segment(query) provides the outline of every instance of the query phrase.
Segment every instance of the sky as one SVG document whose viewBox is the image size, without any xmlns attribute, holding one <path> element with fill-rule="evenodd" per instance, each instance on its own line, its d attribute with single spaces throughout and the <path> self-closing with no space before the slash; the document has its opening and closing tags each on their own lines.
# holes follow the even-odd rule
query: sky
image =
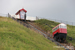
<svg viewBox="0 0 75 50">
<path fill-rule="evenodd" d="M 27 9 L 27 14 L 28 16 L 32 16 L 37 17 L 35 16 L 49 19 L 63 20 L 64 21 L 75 22 L 75 0 L 0 0 L 0 14 L 3 13 L 1 14 L 6 14 L 10 13 L 11 14 L 15 14 L 19 9 L 24 8 L 26 11 Z"/>
</svg>

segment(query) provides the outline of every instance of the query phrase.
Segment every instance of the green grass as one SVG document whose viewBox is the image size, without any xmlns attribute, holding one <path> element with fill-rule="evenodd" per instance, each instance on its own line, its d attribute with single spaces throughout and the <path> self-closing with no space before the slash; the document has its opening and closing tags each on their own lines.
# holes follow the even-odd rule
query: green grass
<svg viewBox="0 0 75 50">
<path fill-rule="evenodd" d="M 56 44 L 50 41 L 44 37 L 42 36 L 44 35 L 41 35 L 35 32 L 34 31 L 27 28 L 13 20 L 9 18 L 1 17 L 0 18 L 0 50 L 59 50 L 56 48 L 54 48 L 52 47 L 57 45 Z M 61 50 L 63 50 L 62 48 Z"/>
<path fill-rule="evenodd" d="M 41 20 L 36 20 L 35 23 L 37 26 L 38 24 L 40 28 L 41 27 L 44 31 L 48 32 L 49 30 L 52 34 L 52 28 L 59 24 L 59 23 L 52 21 L 51 21 L 44 19 L 39 19 Z"/>
<path fill-rule="evenodd" d="M 35 20 L 35 24 L 43 29 L 44 31 L 49 32 L 49 30 L 51 34 L 52 32 L 52 28 L 58 25 L 60 23 L 53 21 L 52 21 L 45 19 L 41 19 L 36 21 Z M 75 26 L 67 25 L 67 33 L 68 31 L 67 35 L 73 38 L 75 38 Z M 71 42 L 75 47 L 75 40 L 70 41 L 67 36 L 67 40 L 70 44 Z"/>
</svg>

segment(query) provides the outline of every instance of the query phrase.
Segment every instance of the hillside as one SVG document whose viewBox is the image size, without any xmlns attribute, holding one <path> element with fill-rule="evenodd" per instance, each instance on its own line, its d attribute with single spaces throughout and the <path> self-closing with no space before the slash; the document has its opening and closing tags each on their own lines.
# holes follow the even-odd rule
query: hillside
<svg viewBox="0 0 75 50">
<path fill-rule="evenodd" d="M 49 32 L 52 34 L 52 28 L 59 24 L 60 23 L 52 21 L 45 19 L 41 19 L 36 21 L 35 22 L 34 24 L 38 26 L 44 30 L 44 31 Z M 69 43 L 73 43 L 71 44 L 75 46 L 75 40 L 74 40 L 70 41 L 68 37 L 68 36 L 74 38 L 75 39 L 75 26 L 67 25 L 67 32 L 68 32 L 67 36 L 67 40 Z"/>
<path fill-rule="evenodd" d="M 13 20 L 9 18 L 1 17 L 0 18 L 0 50 L 59 50 L 57 48 L 53 48 L 53 46 L 57 46 L 55 44 L 44 37 L 42 36 L 44 35 L 41 35 L 35 32 L 34 31 L 27 28 Z M 62 50 L 63 50 L 63 49 L 62 48 Z"/>
</svg>

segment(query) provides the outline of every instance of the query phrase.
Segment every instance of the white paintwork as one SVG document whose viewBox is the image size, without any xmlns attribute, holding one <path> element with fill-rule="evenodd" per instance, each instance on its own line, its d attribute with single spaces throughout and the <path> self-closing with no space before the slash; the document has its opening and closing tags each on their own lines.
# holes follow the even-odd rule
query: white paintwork
<svg viewBox="0 0 75 50">
<path fill-rule="evenodd" d="M 67 29 L 67 28 L 66 24 L 62 23 L 60 23 L 60 24 L 53 28 L 52 31 L 53 32 L 60 28 L 64 28 Z"/>
<path fill-rule="evenodd" d="M 20 14 L 21 19 L 24 19 L 25 13 L 24 11 L 21 11 Z"/>
<path fill-rule="evenodd" d="M 58 25 L 66 26 L 66 24 L 62 23 Z"/>
<path fill-rule="evenodd" d="M 13 17 L 17 19 L 20 19 L 19 13 L 18 15 L 11 15 L 11 17 Z"/>
<path fill-rule="evenodd" d="M 26 20 L 34 21 L 37 20 L 36 17 L 28 16 L 26 16 Z M 20 16 L 18 15 L 11 15 L 11 17 L 13 17 L 17 19 L 20 19 Z"/>
<path fill-rule="evenodd" d="M 36 17 L 27 16 L 26 19 L 27 20 L 35 21 L 36 19 Z"/>
<path fill-rule="evenodd" d="M 66 24 L 62 23 L 60 25 L 59 23 L 59 28 L 63 28 L 67 29 L 67 28 Z"/>
</svg>

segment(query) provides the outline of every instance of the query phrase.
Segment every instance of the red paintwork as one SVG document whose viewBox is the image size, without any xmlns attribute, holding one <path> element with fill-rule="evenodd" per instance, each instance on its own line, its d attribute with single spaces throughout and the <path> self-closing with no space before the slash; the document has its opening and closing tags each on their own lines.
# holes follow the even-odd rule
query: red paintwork
<svg viewBox="0 0 75 50">
<path fill-rule="evenodd" d="M 59 24 L 52 29 L 54 29 L 58 26 L 61 24 Z"/>
<path fill-rule="evenodd" d="M 62 23 L 59 24 L 52 29 L 54 29 L 61 24 Z M 62 24 L 64 24 L 63 22 Z"/>
<path fill-rule="evenodd" d="M 26 14 L 27 11 L 23 8 L 19 10 L 16 14 L 17 16 L 20 12 L 21 11 L 23 10 Z"/>
<path fill-rule="evenodd" d="M 53 32 L 53 38 L 54 36 L 57 32 L 59 33 L 63 33 L 67 34 L 67 29 L 61 28 L 57 29 L 57 30 Z"/>
</svg>

